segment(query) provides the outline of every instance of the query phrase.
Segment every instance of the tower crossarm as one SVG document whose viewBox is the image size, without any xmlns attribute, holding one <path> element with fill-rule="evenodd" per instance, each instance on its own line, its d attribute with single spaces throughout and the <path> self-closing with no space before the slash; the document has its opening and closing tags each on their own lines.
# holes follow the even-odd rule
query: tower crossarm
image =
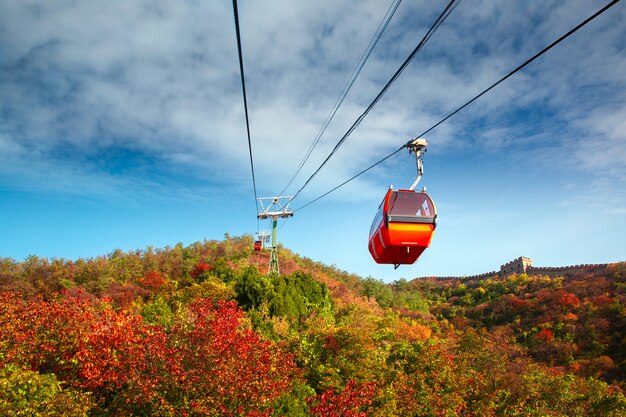
<svg viewBox="0 0 626 417">
<path fill-rule="evenodd" d="M 258 198 L 261 208 L 257 216 L 259 219 L 278 218 L 288 218 L 293 216 L 294 212 L 288 208 L 293 196 L 278 196 L 276 197 L 262 197 Z"/>
</svg>

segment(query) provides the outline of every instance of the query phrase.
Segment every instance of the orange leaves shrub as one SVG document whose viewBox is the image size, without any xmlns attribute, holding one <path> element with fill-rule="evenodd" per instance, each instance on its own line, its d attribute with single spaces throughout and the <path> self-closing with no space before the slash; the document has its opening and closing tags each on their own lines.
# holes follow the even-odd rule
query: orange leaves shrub
<svg viewBox="0 0 626 417">
<path fill-rule="evenodd" d="M 158 271 L 154 270 L 140 278 L 138 282 L 140 286 L 149 290 L 153 291 L 157 291 L 166 284 L 167 280 L 164 274 Z"/>
<path fill-rule="evenodd" d="M 471 373 L 459 367 L 460 362 L 440 343 L 430 341 L 425 343 L 401 344 L 396 346 L 395 351 L 392 355 L 396 372 L 392 380 L 392 386 L 395 392 L 395 399 L 394 404 L 396 415 L 429 416 L 444 416 L 461 415 L 467 407 L 466 399 L 473 385 L 469 381 Z"/>
<path fill-rule="evenodd" d="M 554 334 L 552 330 L 545 328 L 541 328 L 538 333 L 536 337 L 538 340 L 543 341 L 549 341 L 554 340 Z"/>
<path fill-rule="evenodd" d="M 557 301 L 558 301 L 558 305 L 563 307 L 578 308 L 580 305 L 580 301 L 576 295 L 572 293 L 565 291 L 559 291 Z"/>
<path fill-rule="evenodd" d="M 152 400 L 156 395 L 152 386 L 163 372 L 155 372 L 153 368 L 163 362 L 166 354 L 165 336 L 162 329 L 142 323 L 141 317 L 114 310 L 107 303 L 95 302 L 85 297 L 63 296 L 47 302 L 40 298 L 30 301 L 21 300 L 17 295 L 4 293 L 0 297 L 0 346 L 5 354 L 0 359 L 0 364 L 14 363 L 42 374 L 53 374 L 70 386 L 94 392 L 101 404 L 117 401 L 142 405 Z"/>
<path fill-rule="evenodd" d="M 93 393 L 94 399 L 104 414 L 133 414 L 152 415 L 180 413 L 232 416 L 245 415 L 270 415 L 272 402 L 289 390 L 299 374 L 291 356 L 269 342 L 263 341 L 246 324 L 243 313 L 233 302 L 213 303 L 207 300 L 197 300 L 181 313 L 169 333 L 160 325 L 149 325 L 141 317 L 124 310 L 116 310 L 104 301 L 93 301 L 86 297 L 59 296 L 48 301 L 39 298 L 28 301 L 13 293 L 0 293 L 0 366 L 14 364 L 42 374 L 53 374 L 67 386 Z"/>
<path fill-rule="evenodd" d="M 578 316 L 575 313 L 569 312 L 565 314 L 562 319 L 567 322 L 574 322 L 578 320 Z"/>
<path fill-rule="evenodd" d="M 592 298 L 592 302 L 595 306 L 599 307 L 603 307 L 611 304 L 613 300 L 606 294 L 602 294 Z"/>
<path fill-rule="evenodd" d="M 510 304 L 514 311 L 519 312 L 517 311 L 522 311 L 528 308 L 530 304 L 528 300 L 522 299 L 515 296 L 511 296 L 510 300 Z"/>
<path fill-rule="evenodd" d="M 569 364 L 568 369 L 569 372 L 574 373 L 580 376 L 599 378 L 604 376 L 615 369 L 615 362 L 609 357 L 604 355 L 599 357 L 591 359 L 582 359 Z"/>
<path fill-rule="evenodd" d="M 418 341 L 423 342 L 427 340 L 431 337 L 432 331 L 429 327 L 413 321 L 408 322 L 404 320 L 397 320 L 394 327 L 395 335 L 398 340 L 406 340 L 410 342 L 414 342 Z"/>
<path fill-rule="evenodd" d="M 190 275 L 196 280 L 200 280 L 208 274 L 213 268 L 208 264 L 204 262 L 199 262 L 199 263 L 195 265 L 194 269 L 191 271 Z"/>
<path fill-rule="evenodd" d="M 167 352 L 166 345 L 166 337 L 161 328 L 145 324 L 140 316 L 126 314 L 110 308 L 106 308 L 98 312 L 97 319 L 90 323 L 88 331 L 84 335 L 74 358 L 79 363 L 79 368 L 77 385 L 95 391 L 102 390 L 113 391 L 131 387 L 138 388 L 138 392 L 144 395 L 150 395 L 151 385 L 161 377 L 161 369 L 154 369 L 153 365 L 165 362 Z"/>
<path fill-rule="evenodd" d="M 375 384 L 371 382 L 363 383 L 358 383 L 354 380 L 349 380 L 342 392 L 335 392 L 332 390 L 328 390 L 308 401 L 311 405 L 310 409 L 311 415 L 318 417 L 334 417 L 338 416 L 349 417 L 367 417 L 368 406 L 372 404 L 375 393 Z"/>
<path fill-rule="evenodd" d="M 112 282 L 102 294 L 103 297 L 110 298 L 117 306 L 122 308 L 130 306 L 130 304 L 138 298 L 149 298 L 150 292 L 140 287 L 133 284 L 123 284 L 116 282 Z"/>
<path fill-rule="evenodd" d="M 210 300 L 198 299 L 189 306 L 187 321 L 174 326 L 172 338 L 177 341 L 172 351 L 173 358 L 177 365 L 173 373 L 176 383 L 191 401 L 188 411 L 192 413 L 227 416 L 260 415 L 271 415 L 270 405 L 285 392 L 290 390 L 299 373 L 291 355 L 284 353 L 269 342 L 261 340 L 258 335 L 246 325 L 243 313 L 234 302 L 221 301 L 214 305 Z"/>
<path fill-rule="evenodd" d="M 42 373 L 54 373 L 64 380 L 70 375 L 78 373 L 78 364 L 73 359 L 90 324 L 95 318 L 95 312 L 90 306 L 89 302 L 84 299 L 69 297 L 56 300 L 52 302 L 45 302 L 40 296 L 31 301 L 22 300 L 19 295 L 12 293 L 1 293 L 0 301 L 0 365 L 11 363 L 19 364 Z"/>
</svg>

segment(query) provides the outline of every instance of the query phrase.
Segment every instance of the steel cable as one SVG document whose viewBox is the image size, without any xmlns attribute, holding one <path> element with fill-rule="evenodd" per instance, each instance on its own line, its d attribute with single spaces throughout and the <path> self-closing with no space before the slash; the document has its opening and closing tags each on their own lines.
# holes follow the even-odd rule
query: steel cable
<svg viewBox="0 0 626 417">
<path fill-rule="evenodd" d="M 462 0 L 450 0 L 446 7 L 433 24 L 419 43 L 405 60 L 398 70 L 394 74 L 362 114 L 357 119 L 335 146 L 332 151 L 298 191 L 294 195 L 292 200 L 296 198 L 301 192 L 311 181 L 337 151 L 370 111 L 388 90 L 406 68 L 413 59 L 439 27 L 446 19 L 458 4 Z"/>
<path fill-rule="evenodd" d="M 237 0 L 233 0 L 233 10 L 237 44 L 241 81 L 243 97 L 245 116 L 247 136 L 250 162 L 253 186 L 256 210 L 255 215 L 259 212 L 257 191 L 256 186 L 255 173 L 253 159 L 253 154 L 252 150 L 250 129 L 247 99 L 245 84 L 245 80 L 243 60 L 238 11 Z M 257 218 L 257 229 L 259 229 L 259 223 Z"/>
<path fill-rule="evenodd" d="M 613 0 L 592 15 L 560 37 L 504 76 L 477 95 L 462 105 L 416 137 L 422 137 L 443 123 L 481 97 L 514 74 L 522 69 L 539 57 L 570 36 L 596 18 L 620 1 L 621 0 Z M 331 193 L 390 158 L 399 152 L 413 141 L 409 141 L 393 152 L 347 180 L 306 204 L 294 210 L 294 212 L 298 211 L 310 205 Z"/>
<path fill-rule="evenodd" d="M 326 119 L 322 127 L 316 136 L 296 170 L 295 174 L 291 178 L 283 189 L 278 195 L 282 195 L 293 182 L 304 166 L 334 117 L 361 71 L 381 37 L 399 6 L 402 0 L 394 0 L 370 41 L 367 47 L 353 71 L 349 79 Z"/>
</svg>

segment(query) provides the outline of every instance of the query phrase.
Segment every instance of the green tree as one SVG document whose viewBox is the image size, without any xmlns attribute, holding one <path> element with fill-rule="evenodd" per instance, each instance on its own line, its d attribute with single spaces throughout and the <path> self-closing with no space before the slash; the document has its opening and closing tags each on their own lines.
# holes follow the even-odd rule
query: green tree
<svg viewBox="0 0 626 417">
<path fill-rule="evenodd" d="M 43 375 L 33 371 L 23 369 L 13 364 L 8 364 L 0 369 L 0 415 L 7 416 L 51 416 L 56 415 L 70 417 L 88 416 L 88 410 L 93 406 L 93 402 L 89 394 L 82 393 L 71 388 L 62 388 L 60 383 L 52 373 Z"/>
</svg>

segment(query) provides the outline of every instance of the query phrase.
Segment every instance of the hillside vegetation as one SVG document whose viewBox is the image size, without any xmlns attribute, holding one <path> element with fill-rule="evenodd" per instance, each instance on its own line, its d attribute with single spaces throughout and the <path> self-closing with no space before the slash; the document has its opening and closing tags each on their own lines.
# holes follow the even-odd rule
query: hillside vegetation
<svg viewBox="0 0 626 417">
<path fill-rule="evenodd" d="M 626 416 L 626 264 L 615 264 L 598 273 L 550 277 L 524 275 L 478 280 L 402 280 L 387 284 L 370 277 L 364 279 L 296 255 L 280 247 L 281 276 L 265 277 L 269 253 L 253 251 L 252 237 L 227 237 L 223 240 L 128 252 L 117 251 L 94 259 L 65 260 L 30 257 L 22 262 L 0 257 L 0 415 L 141 416 Z"/>
</svg>

